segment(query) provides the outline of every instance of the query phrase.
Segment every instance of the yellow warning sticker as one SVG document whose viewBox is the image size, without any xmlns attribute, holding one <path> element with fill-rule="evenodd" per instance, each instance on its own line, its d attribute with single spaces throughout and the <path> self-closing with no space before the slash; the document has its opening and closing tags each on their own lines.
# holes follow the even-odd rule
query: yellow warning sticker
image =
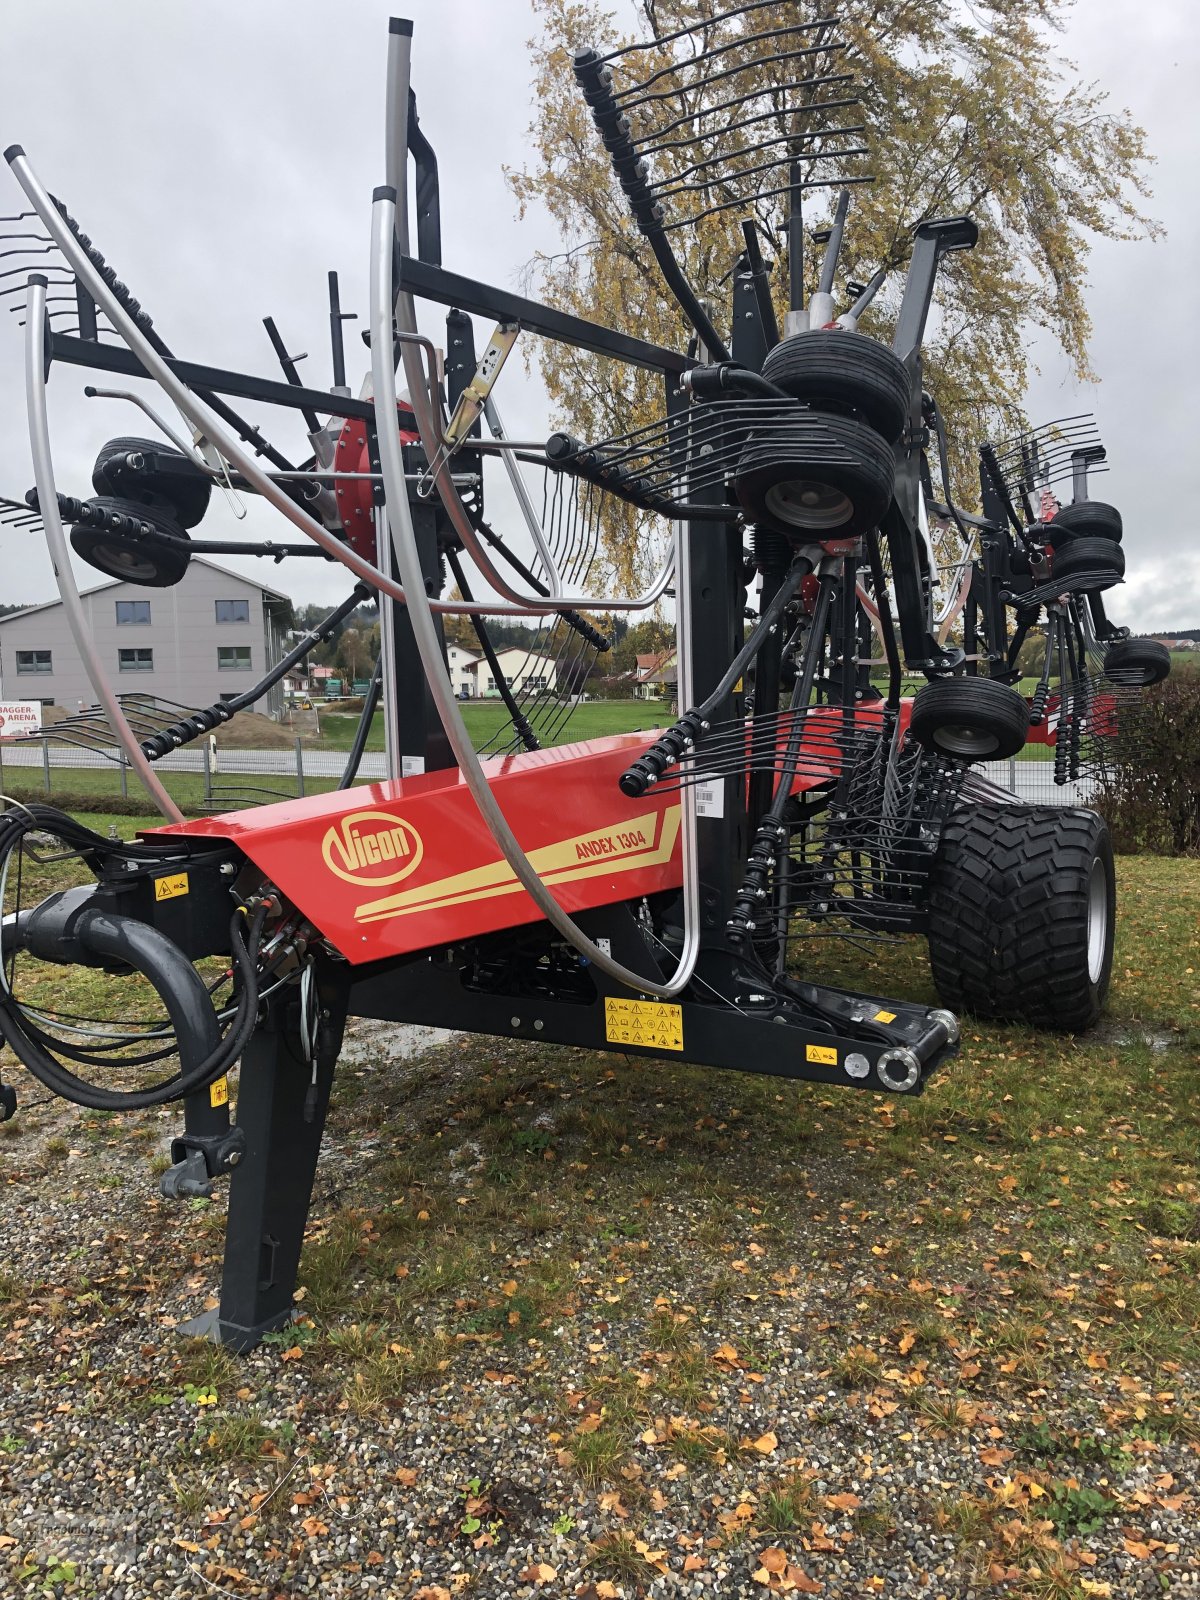
<svg viewBox="0 0 1200 1600">
<path fill-rule="evenodd" d="M 838 1065 L 838 1055 L 836 1047 L 807 1044 L 806 1049 L 806 1060 L 811 1063 L 831 1065 Z"/>
<path fill-rule="evenodd" d="M 883 1023 L 890 1023 L 894 1021 L 896 1017 L 895 1013 L 885 1010 L 881 1010 L 874 1014 L 873 1020 Z"/>
<path fill-rule="evenodd" d="M 228 1080 L 226 1076 L 221 1076 L 209 1086 L 210 1106 L 214 1108 L 227 1104 L 229 1097 Z"/>
<path fill-rule="evenodd" d="M 674 1004 L 607 997 L 605 1001 L 605 1033 L 607 1042 L 657 1049 L 683 1051 L 682 1006 Z"/>
<path fill-rule="evenodd" d="M 187 871 L 175 874 L 161 877 L 155 879 L 155 901 L 161 901 L 188 894 L 189 890 L 189 879 Z"/>
</svg>

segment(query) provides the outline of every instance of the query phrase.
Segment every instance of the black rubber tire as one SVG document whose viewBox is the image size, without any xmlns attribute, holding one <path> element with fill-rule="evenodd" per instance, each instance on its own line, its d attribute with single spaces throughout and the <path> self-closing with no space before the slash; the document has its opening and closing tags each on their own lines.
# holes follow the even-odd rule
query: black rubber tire
<svg viewBox="0 0 1200 1600">
<path fill-rule="evenodd" d="M 854 537 L 878 525 L 891 502 L 895 479 L 895 458 L 891 447 L 869 425 L 850 418 L 833 415 L 810 416 L 805 412 L 793 426 L 787 423 L 757 425 L 744 446 L 734 478 L 737 497 L 751 520 L 801 543 Z M 828 503 L 822 511 L 818 498 L 810 513 L 800 493 L 788 494 L 788 486 L 806 486 L 803 492 L 819 497 L 823 492 Z"/>
<path fill-rule="evenodd" d="M 1004 759 L 1017 754 L 1027 742 L 1030 713 L 1028 703 L 1011 686 L 989 678 L 961 677 L 931 682 L 920 689 L 915 697 L 909 725 L 909 736 L 931 752 L 969 762 Z"/>
<path fill-rule="evenodd" d="M 911 380 L 901 360 L 886 346 L 866 336 L 844 330 L 817 329 L 795 335 L 774 346 L 764 361 L 762 376 L 796 398 L 821 409 L 826 405 L 856 412 L 890 444 L 902 433 L 911 411 Z"/>
<path fill-rule="evenodd" d="M 1060 508 L 1048 525 L 1047 541 L 1055 549 L 1069 540 L 1083 536 L 1089 536 L 1117 543 L 1121 542 L 1123 530 L 1121 514 L 1117 508 L 1104 502 L 1079 501 Z"/>
<path fill-rule="evenodd" d="M 1143 639 L 1125 639 L 1111 644 L 1105 652 L 1104 671 L 1118 685 L 1147 687 L 1167 679 L 1171 669 L 1171 656 L 1167 648 L 1156 641 Z"/>
<path fill-rule="evenodd" d="M 70 531 L 70 543 L 80 557 L 105 575 L 145 587 L 172 587 L 184 578 L 190 562 L 190 552 L 167 541 L 174 539 L 188 543 L 189 535 L 166 510 L 105 496 L 96 496 L 90 503 L 97 508 L 134 517 L 152 530 L 148 536 L 134 540 L 122 533 L 78 523 Z"/>
<path fill-rule="evenodd" d="M 981 805 L 953 813 L 944 829 L 930 878 L 928 939 L 932 972 L 939 996 L 950 1009 L 985 1018 L 1017 1022 L 1075 1033 L 1093 1025 L 1100 1015 L 1111 976 L 1115 914 L 1115 883 L 1111 840 L 1104 820 L 1091 810 L 1015 805 Z"/>
<path fill-rule="evenodd" d="M 104 444 L 97 457 L 92 471 L 92 484 L 98 496 L 113 496 L 142 505 L 163 507 L 181 528 L 188 529 L 198 525 L 208 509 L 212 488 L 211 480 L 201 476 L 173 476 L 169 479 L 144 472 L 121 470 L 124 458 L 134 453 L 150 453 L 182 460 L 188 459 L 179 450 L 160 441 L 134 437 L 119 437 Z"/>
<path fill-rule="evenodd" d="M 1055 552 L 1051 568 L 1051 579 L 1066 579 L 1085 573 L 1103 574 L 1113 579 L 1123 577 L 1125 570 L 1125 560 L 1122 548 L 1110 540 L 1080 536 L 1072 539 Z"/>
</svg>

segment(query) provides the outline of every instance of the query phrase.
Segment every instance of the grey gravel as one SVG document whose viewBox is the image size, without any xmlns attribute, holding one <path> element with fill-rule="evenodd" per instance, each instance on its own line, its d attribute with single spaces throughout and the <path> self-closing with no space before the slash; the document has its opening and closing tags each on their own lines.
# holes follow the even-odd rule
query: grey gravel
<svg viewBox="0 0 1200 1600">
<path fill-rule="evenodd" d="M 213 1356 L 214 1405 L 199 1404 L 204 1354 L 180 1339 L 176 1325 L 213 1302 L 224 1201 L 173 1209 L 157 1199 L 150 1161 L 175 1124 L 171 1113 L 88 1119 L 57 1103 L 25 1112 L 0 1143 L 0 1569 L 12 1594 L 59 1591 L 127 1600 L 150 1596 L 562 1596 L 635 1595 L 745 1597 L 798 1590 L 754 1579 L 764 1552 L 776 1549 L 826 1597 L 968 1600 L 998 1593 L 1070 1593 L 1024 1587 L 1037 1560 L 1014 1546 L 1021 1584 L 980 1562 L 986 1545 L 946 1519 L 954 1503 L 1050 1473 L 1015 1442 L 1039 1420 L 1103 1441 L 1108 1410 L 1133 1404 L 1150 1375 L 1055 1365 L 1050 1382 L 971 1387 L 962 1353 L 944 1345 L 877 1356 L 855 1381 L 830 1356 L 867 1347 L 889 1279 L 855 1223 L 860 1198 L 845 1151 L 808 1143 L 789 1197 L 813 1195 L 803 1227 L 769 1204 L 777 1174 L 756 1170 L 752 1137 L 737 1152 L 739 1087 L 722 1083 L 710 1097 L 745 1175 L 744 1204 L 692 1174 L 643 1194 L 622 1184 L 622 1153 L 656 1138 L 652 1106 L 603 1160 L 577 1150 L 595 1174 L 595 1214 L 612 1198 L 614 1228 L 567 1230 L 552 1213 L 522 1238 L 527 1264 L 568 1257 L 577 1279 L 569 1309 L 515 1338 L 463 1334 L 452 1291 L 411 1308 L 408 1338 L 446 1338 L 447 1366 L 418 1378 L 375 1409 L 349 1404 L 344 1388 L 354 1363 L 355 1298 L 296 1332 L 298 1358 L 277 1341 L 236 1362 Z M 314 1235 L 361 1211 L 368 1239 L 387 1222 L 389 1165 L 418 1134 L 439 1159 L 417 1177 L 418 1191 L 461 1206 L 465 1233 L 489 1155 L 468 1110 L 480 1073 L 505 1075 L 534 1156 L 576 1106 L 559 1053 L 551 1067 L 512 1044 L 411 1036 L 355 1024 L 318 1178 Z M 1120 1511 L 1063 1550 L 1078 1596 L 1200 1593 L 1200 1447 L 1186 1433 L 1055 1469 L 1118 1500 Z M 661 1440 L 632 1439 L 610 1482 L 584 1483 L 570 1454 L 606 1380 L 622 1373 L 652 1396 L 662 1371 L 699 1353 L 705 1369 L 694 1395 L 659 1406 Z M 485 1305 L 521 1275 L 508 1242 L 459 1298 Z M 796 1527 L 767 1532 L 766 1495 L 797 1474 L 809 1487 Z M 249 1418 L 269 1453 L 219 1460 L 210 1435 Z M 617 1535 L 640 1541 L 638 1578 L 607 1566 L 596 1548 Z M 919 1407 L 922 1394 L 962 1399 L 970 1413 L 941 1429 Z M 721 1453 L 681 1455 L 676 1438 L 706 1428 Z M 943 1285 L 942 1303 L 985 1293 L 983 1280 Z M 471 1495 L 484 1503 L 479 1533 L 463 1532 Z M 664 1319 L 679 1318 L 679 1349 L 662 1349 Z M 1172 1393 L 1196 1393 L 1197 1373 L 1175 1371 Z M 6 1065 L 25 1101 L 41 1092 Z M 391 1108 L 385 1127 L 373 1106 L 382 1093 Z M 598 1069 L 585 1080 L 589 1097 L 604 1088 Z M 980 1459 L 988 1448 L 1009 1452 L 998 1466 Z M 555 1159 L 573 1153 L 565 1130 Z"/>
</svg>

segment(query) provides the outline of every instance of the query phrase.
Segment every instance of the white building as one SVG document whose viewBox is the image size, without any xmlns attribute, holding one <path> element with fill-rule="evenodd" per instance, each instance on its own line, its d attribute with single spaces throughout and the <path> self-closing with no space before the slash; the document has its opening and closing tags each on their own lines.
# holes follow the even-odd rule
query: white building
<svg viewBox="0 0 1200 1600">
<path fill-rule="evenodd" d="M 556 663 L 551 659 L 528 651 L 518 646 L 511 646 L 496 652 L 497 660 L 514 693 L 527 692 L 552 692 L 556 687 Z M 482 697 L 495 697 L 500 692 L 487 661 L 480 659 L 475 668 L 476 694 Z"/>
<path fill-rule="evenodd" d="M 482 658 L 454 644 L 448 644 L 446 648 L 447 663 L 454 692 L 459 698 L 474 698 L 478 693 L 476 670 Z"/>
<path fill-rule="evenodd" d="M 122 581 L 107 582 L 81 595 L 90 633 L 117 694 L 136 693 L 198 709 L 249 689 L 282 656 L 290 606 L 284 595 L 200 557 L 193 557 L 184 578 L 172 588 L 149 588 Z M 74 712 L 95 702 L 95 695 L 74 642 L 63 603 L 58 599 L 0 617 L 0 699 L 36 700 Z M 282 706 L 283 690 L 281 683 L 257 707 L 270 713 Z"/>
</svg>

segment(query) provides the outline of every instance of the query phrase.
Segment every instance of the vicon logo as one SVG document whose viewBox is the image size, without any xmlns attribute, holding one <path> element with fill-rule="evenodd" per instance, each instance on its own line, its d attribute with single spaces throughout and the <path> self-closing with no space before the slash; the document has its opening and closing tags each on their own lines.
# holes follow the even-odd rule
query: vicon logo
<svg viewBox="0 0 1200 1600">
<path fill-rule="evenodd" d="M 322 845 L 323 860 L 333 873 L 347 882 L 369 886 L 394 884 L 409 876 L 419 865 L 423 856 L 423 843 L 417 831 L 407 822 L 391 814 L 368 811 L 348 815 L 326 832 Z"/>
</svg>

